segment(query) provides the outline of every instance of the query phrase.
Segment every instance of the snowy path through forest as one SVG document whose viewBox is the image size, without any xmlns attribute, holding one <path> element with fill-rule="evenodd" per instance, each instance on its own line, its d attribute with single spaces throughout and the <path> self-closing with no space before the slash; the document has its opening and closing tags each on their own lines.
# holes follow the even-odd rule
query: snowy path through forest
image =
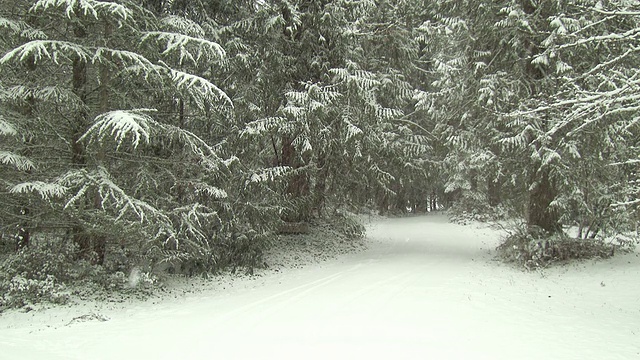
<svg viewBox="0 0 640 360">
<path fill-rule="evenodd" d="M 369 236 L 372 240 L 368 250 L 307 268 L 269 275 L 251 287 L 199 294 L 176 300 L 136 306 L 108 314 L 109 321 L 81 322 L 55 328 L 0 327 L 0 359 L 384 359 L 640 359 L 640 258 L 634 253 L 599 262 L 584 262 L 533 273 L 526 273 L 492 261 L 490 252 L 498 242 L 498 232 L 479 226 L 461 226 L 448 223 L 443 215 L 427 216 L 376 221 L 370 226 Z"/>
</svg>

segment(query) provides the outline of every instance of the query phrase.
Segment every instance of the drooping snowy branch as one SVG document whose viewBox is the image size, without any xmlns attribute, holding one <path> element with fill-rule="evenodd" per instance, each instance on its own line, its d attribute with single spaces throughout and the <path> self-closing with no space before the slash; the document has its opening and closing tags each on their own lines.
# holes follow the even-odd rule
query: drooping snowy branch
<svg viewBox="0 0 640 360">
<path fill-rule="evenodd" d="M 31 12 L 42 11 L 46 11 L 50 8 L 64 8 L 65 14 L 69 19 L 80 14 L 76 14 L 77 9 L 85 16 L 91 16 L 98 20 L 99 16 L 99 13 L 105 13 L 118 18 L 121 20 L 127 20 L 131 15 L 131 10 L 125 6 L 111 1 L 83 0 L 38 0 L 30 9 Z"/>
<path fill-rule="evenodd" d="M 159 209 L 146 202 L 129 195 L 126 191 L 116 184 L 114 180 L 105 168 L 100 167 L 94 170 L 88 172 L 86 169 L 72 170 L 61 176 L 57 182 L 67 189 L 74 189 L 74 195 L 65 203 L 65 208 L 70 208 L 76 205 L 79 201 L 85 197 L 89 189 L 96 189 L 100 199 L 102 209 L 115 209 L 116 220 L 125 219 L 130 213 L 140 222 L 156 221 L 168 224 L 171 223 L 170 219 Z"/>
<path fill-rule="evenodd" d="M 287 121 L 287 119 L 283 117 L 269 117 L 253 121 L 246 124 L 244 129 L 240 133 L 241 136 L 259 135 L 272 132 L 279 129 L 283 127 Z"/>
<path fill-rule="evenodd" d="M 592 8 L 592 10 L 598 13 L 611 16 L 640 16 L 640 11 L 628 10 L 612 10 L 614 11 L 603 10 L 602 8 L 596 6 L 596 7 Z"/>
<path fill-rule="evenodd" d="M 7 136 L 15 136 L 17 133 L 16 127 L 11 123 L 5 120 L 2 114 L 0 114 L 0 135 Z"/>
<path fill-rule="evenodd" d="M 36 193 L 39 195 L 45 200 L 49 200 L 54 197 L 62 197 L 67 193 L 68 189 L 67 187 L 56 183 L 49 183 L 41 181 L 32 181 L 18 184 L 9 189 L 9 193 L 20 194 Z"/>
<path fill-rule="evenodd" d="M 152 41 L 163 44 L 164 49 L 161 54 L 166 55 L 177 53 L 179 56 L 179 63 L 183 64 L 187 61 L 193 64 L 197 64 L 202 60 L 211 61 L 223 59 L 226 54 L 223 48 L 215 42 L 182 34 L 156 31 L 144 33 L 141 42 Z"/>
<path fill-rule="evenodd" d="M 28 59 L 37 63 L 44 59 L 50 60 L 59 65 L 61 60 L 68 60 L 76 58 L 87 63 L 91 58 L 91 51 L 85 47 L 73 42 L 54 40 L 33 40 L 14 49 L 5 54 L 0 60 L 0 64 L 4 64 L 10 61 L 16 61 L 23 62 Z"/>
<path fill-rule="evenodd" d="M 262 169 L 259 171 L 251 174 L 250 178 L 247 183 L 249 182 L 256 183 L 266 182 L 270 181 L 274 181 L 277 179 L 287 175 L 292 171 L 291 167 L 287 166 L 276 166 L 278 167 L 273 167 Z"/>
<path fill-rule="evenodd" d="M 171 31 L 199 38 L 203 38 L 205 36 L 205 32 L 203 28 L 196 22 L 191 20 L 184 17 L 174 15 L 170 15 L 162 18 L 160 21 L 163 27 Z"/>
<path fill-rule="evenodd" d="M 42 31 L 38 29 L 33 28 L 23 21 L 19 21 L 0 17 L 0 28 L 4 28 L 10 31 L 27 39 L 34 40 L 38 39 L 42 40 L 47 39 L 47 35 Z"/>
<path fill-rule="evenodd" d="M 33 170 L 35 168 L 35 164 L 27 157 L 10 152 L 6 151 L 0 151 L 0 164 L 10 165 L 21 171 Z"/>
<path fill-rule="evenodd" d="M 167 69 L 175 87 L 182 92 L 190 96 L 195 102 L 199 108 L 206 109 L 216 102 L 222 100 L 232 107 L 233 103 L 226 93 L 208 80 L 202 77 L 167 67 Z"/>
<path fill-rule="evenodd" d="M 154 122 L 155 126 L 162 132 L 162 135 L 180 144 L 198 159 L 200 168 L 210 172 L 216 172 L 221 169 L 225 165 L 223 161 L 218 155 L 214 148 L 200 137 L 192 132 L 172 125 L 165 124 L 161 124 Z"/>
<path fill-rule="evenodd" d="M 107 135 L 114 136 L 118 149 L 127 137 L 132 137 L 132 147 L 137 148 L 141 140 L 148 144 L 150 137 L 150 124 L 154 120 L 147 114 L 154 110 L 146 109 L 136 109 L 134 110 L 119 110 L 107 112 L 96 117 L 94 124 L 90 127 L 80 139 L 81 141 L 87 138 L 95 137 L 99 140 L 104 139 Z"/>
<path fill-rule="evenodd" d="M 160 74 L 158 65 L 154 64 L 142 55 L 131 51 L 123 50 L 101 47 L 97 47 L 91 59 L 92 63 L 102 63 L 107 61 L 107 59 L 111 59 L 111 61 L 117 60 L 130 71 L 147 78 L 151 75 L 158 75 Z"/>
<path fill-rule="evenodd" d="M 576 47 L 587 44 L 613 42 L 628 41 L 637 40 L 640 36 L 640 27 L 628 30 L 622 33 L 612 33 L 604 35 L 596 35 L 585 38 L 580 38 L 576 41 L 558 46 L 556 50 L 561 50 Z"/>
</svg>

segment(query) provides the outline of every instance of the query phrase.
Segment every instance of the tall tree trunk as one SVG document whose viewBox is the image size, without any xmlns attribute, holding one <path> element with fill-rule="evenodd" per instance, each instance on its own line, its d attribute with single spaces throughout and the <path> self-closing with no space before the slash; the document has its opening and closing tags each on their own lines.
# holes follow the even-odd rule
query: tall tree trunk
<svg viewBox="0 0 640 360">
<path fill-rule="evenodd" d="M 111 75 L 108 62 L 100 66 L 100 71 L 99 75 L 100 81 L 99 98 L 99 109 L 102 114 L 110 110 L 110 91 Z M 89 239 L 89 251 L 92 256 L 96 256 L 92 259 L 96 264 L 103 265 L 106 254 L 106 235 L 98 233 L 92 233 Z M 109 46 L 110 39 L 113 31 L 111 23 L 105 19 L 104 21 L 104 32 L 105 46 Z M 106 159 L 106 153 L 103 147 L 99 147 L 96 159 L 99 166 L 107 166 Z M 102 201 L 100 194 L 96 191 L 93 195 L 93 209 L 100 209 Z M 106 55 L 107 60 L 111 60 L 109 55 Z"/>
<path fill-rule="evenodd" d="M 530 229 L 540 228 L 544 230 L 548 233 L 556 233 L 561 231 L 558 212 L 551 208 L 550 205 L 557 195 L 555 187 L 550 178 L 550 168 L 543 168 L 536 172 L 532 179 L 533 186 L 529 191 L 528 214 L 528 225 Z"/>
<path fill-rule="evenodd" d="M 502 203 L 502 193 L 503 177 L 500 173 L 500 169 L 494 169 L 492 172 L 491 170 L 487 179 L 487 194 L 489 205 L 492 207 L 496 207 Z M 495 144 L 491 146 L 491 151 L 498 160 L 501 155 L 501 145 L 495 145 Z"/>
<path fill-rule="evenodd" d="M 319 217 L 321 215 L 324 209 L 328 175 L 327 165 L 325 159 L 323 155 L 318 158 L 316 181 L 314 188 L 314 208 Z"/>
<path fill-rule="evenodd" d="M 83 108 L 76 113 L 72 127 L 71 159 L 72 163 L 75 168 L 82 168 L 86 167 L 86 157 L 84 145 L 79 140 L 86 128 L 88 115 Z M 72 72 L 72 80 L 73 92 L 80 98 L 83 103 L 86 103 L 87 64 L 80 58 L 73 59 Z M 72 229 L 72 236 L 79 249 L 79 258 L 89 259 L 92 253 L 90 236 L 86 232 L 84 228 L 81 224 L 75 224 Z M 81 204 L 78 210 L 81 211 L 85 210 L 85 206 Z M 80 31 L 76 30 L 76 34 Z"/>
<path fill-rule="evenodd" d="M 500 179 L 496 179 L 490 176 L 487 181 L 488 193 L 488 202 L 491 207 L 495 207 L 501 204 L 502 200 L 502 184 Z"/>
<path fill-rule="evenodd" d="M 406 197 L 406 193 L 403 188 L 398 182 L 394 187 L 395 193 L 396 193 L 395 200 L 395 209 L 401 212 L 401 213 L 405 213 L 407 212 L 407 208 L 408 202 Z"/>
<path fill-rule="evenodd" d="M 386 215 L 389 209 L 389 198 L 388 194 L 384 193 L 382 193 L 382 194 L 378 199 L 378 205 L 379 215 Z"/>
<path fill-rule="evenodd" d="M 31 234 L 30 227 L 29 217 L 30 213 L 30 209 L 28 206 L 24 206 L 20 211 L 20 215 L 23 219 L 19 226 L 18 231 L 16 238 L 16 250 L 18 251 L 29 246 Z"/>
<path fill-rule="evenodd" d="M 531 231 L 538 228 L 543 230 L 550 234 L 562 231 L 559 220 L 559 213 L 550 207 L 557 195 L 557 188 L 550 178 L 550 168 L 539 163 L 534 163 L 532 171 L 532 176 L 529 183 L 528 216 L 527 222 Z M 532 95 L 537 93 L 545 86 L 540 84 L 547 76 L 546 69 L 540 64 L 533 64 L 531 60 L 542 51 L 537 43 L 531 39 L 525 37 L 524 45 L 526 50 L 525 65 L 525 72 L 529 78 Z M 520 0 L 524 11 L 527 15 L 534 15 L 538 10 L 540 3 L 529 0 Z M 538 14 L 538 16 L 545 16 L 551 14 Z M 543 125 L 549 122 L 543 121 Z"/>
<path fill-rule="evenodd" d="M 296 222 L 305 221 L 310 218 L 310 210 L 311 209 L 296 201 L 309 194 L 309 183 L 306 174 L 302 173 L 299 173 L 292 176 L 287 186 L 286 191 L 292 198 L 297 203 L 291 213 L 285 215 L 284 220 L 290 222 Z M 300 168 L 300 163 L 297 158 L 296 150 L 293 144 L 293 140 L 288 136 L 282 136 L 282 143 L 281 166 L 288 166 L 295 170 Z"/>
<path fill-rule="evenodd" d="M 87 110 L 87 63 L 82 59 L 76 56 L 72 63 L 72 90 L 85 105 L 83 109 L 78 110 L 74 118 L 74 123 L 72 124 L 71 149 L 71 159 L 72 163 L 75 168 L 85 168 L 87 165 L 87 159 L 86 150 L 83 143 L 79 140 L 85 132 L 88 125 L 89 114 Z M 101 260 L 99 255 L 95 257 L 92 235 L 81 223 L 76 223 L 71 230 L 73 240 L 77 245 L 79 249 L 79 258 L 86 259 L 98 264 Z M 84 39 L 87 35 L 86 29 L 82 24 L 76 23 L 74 29 L 74 35 L 79 39 Z M 89 197 L 87 202 L 79 205 L 78 211 L 83 211 L 88 207 L 95 207 L 95 197 Z"/>
<path fill-rule="evenodd" d="M 28 247 L 31 240 L 31 224 L 30 220 L 31 210 L 28 199 L 25 199 L 25 202 L 19 210 L 19 216 L 20 220 L 16 240 L 15 248 L 18 250 Z M 33 95 L 28 95 L 26 103 L 21 109 L 23 114 L 28 117 L 32 117 L 36 101 Z M 26 62 L 26 71 L 31 72 L 36 70 L 35 58 L 31 55 Z M 31 142 L 31 139 L 27 139 L 26 144 L 27 145 L 26 149 L 21 152 L 21 155 L 29 157 L 30 153 L 28 146 Z M 34 19 L 29 16 L 29 23 L 33 23 Z M 31 174 L 31 170 L 27 170 L 27 174 Z"/>
</svg>

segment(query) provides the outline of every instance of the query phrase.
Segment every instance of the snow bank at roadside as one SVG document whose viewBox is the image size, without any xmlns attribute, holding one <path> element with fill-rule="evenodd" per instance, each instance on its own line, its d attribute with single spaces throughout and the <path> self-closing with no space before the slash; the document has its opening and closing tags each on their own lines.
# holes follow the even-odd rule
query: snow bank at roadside
<svg viewBox="0 0 640 360">
<path fill-rule="evenodd" d="M 59 305 L 43 303 L 30 306 L 28 312 L 20 309 L 7 311 L 0 313 L 0 329 L 25 328 L 36 331 L 48 328 L 57 328 L 83 322 L 108 321 L 113 313 L 146 306 L 155 306 L 162 303 L 177 301 L 188 296 L 193 296 L 201 293 L 222 291 L 226 292 L 246 290 L 263 284 L 260 278 L 294 269 L 298 269 L 333 259 L 343 255 L 364 250 L 367 242 L 365 238 L 357 238 L 349 239 L 332 228 L 329 223 L 310 227 L 309 234 L 282 235 L 273 241 L 264 258 L 266 266 L 264 269 L 255 269 L 254 274 L 249 275 L 242 271 L 234 273 L 227 271 L 219 275 L 204 277 L 165 276 L 162 280 L 162 286 L 149 296 L 134 292 L 111 294 L 102 294 L 96 298 L 85 298 L 72 297 L 68 305 Z"/>
</svg>

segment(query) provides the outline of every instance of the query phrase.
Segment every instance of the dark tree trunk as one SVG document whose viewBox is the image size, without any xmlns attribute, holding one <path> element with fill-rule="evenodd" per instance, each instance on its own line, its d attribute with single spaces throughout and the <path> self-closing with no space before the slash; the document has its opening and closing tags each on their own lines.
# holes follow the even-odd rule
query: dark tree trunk
<svg viewBox="0 0 640 360">
<path fill-rule="evenodd" d="M 488 196 L 489 206 L 494 207 L 500 205 L 502 201 L 502 184 L 500 179 L 494 179 L 490 177 L 487 184 L 488 188 Z"/>
<path fill-rule="evenodd" d="M 396 210 L 398 210 L 402 213 L 406 213 L 407 211 L 407 207 L 408 203 L 405 192 L 403 191 L 401 186 L 397 185 L 395 188 L 396 194 L 395 202 L 395 206 Z"/>
<path fill-rule="evenodd" d="M 502 195 L 503 177 L 498 169 L 493 169 L 495 170 L 490 171 L 487 180 L 487 194 L 489 205 L 493 207 L 500 205 L 502 202 Z M 497 159 L 500 159 L 501 153 L 501 145 L 491 145 L 491 151 Z"/>
<path fill-rule="evenodd" d="M 470 172 L 470 176 L 469 180 L 470 186 L 470 191 L 474 193 L 478 190 L 478 175 L 477 170 L 473 169 Z"/>
<path fill-rule="evenodd" d="M 551 234 L 556 233 L 561 231 L 558 212 L 551 208 L 550 205 L 557 195 L 555 187 L 550 178 L 550 170 L 547 168 L 538 170 L 536 178 L 531 182 L 535 184 L 529 192 L 528 215 L 528 225 L 531 230 L 537 228 L 542 229 Z"/>
<path fill-rule="evenodd" d="M 436 190 L 432 191 L 430 196 L 429 199 L 429 211 L 432 212 L 437 210 L 438 198 Z"/>
<path fill-rule="evenodd" d="M 18 251 L 29 246 L 31 239 L 31 224 L 30 220 L 31 210 L 28 199 L 25 201 L 18 212 L 20 220 L 17 234 L 16 235 L 16 242 L 15 246 L 17 252 Z M 21 111 L 26 117 L 32 117 L 36 101 L 32 95 L 28 95 L 26 103 L 22 108 Z M 34 56 L 30 56 L 27 60 L 25 64 L 27 72 L 31 72 L 36 70 L 36 64 Z M 31 154 L 28 145 L 20 154 L 27 157 Z M 32 17 L 29 17 L 28 23 L 33 24 L 34 20 Z M 27 141 L 27 145 L 31 144 L 31 140 L 30 137 Z M 30 174 L 31 170 L 25 171 Z"/>
<path fill-rule="evenodd" d="M 71 148 L 71 160 L 74 167 L 81 168 L 86 166 L 86 157 L 84 145 L 79 140 L 86 128 L 88 115 L 85 110 L 79 110 L 74 119 Z M 86 104 L 86 101 L 87 64 L 81 59 L 77 58 L 73 60 L 72 75 L 72 84 L 74 93 Z M 79 252 L 79 258 L 89 260 L 92 252 L 91 240 L 81 225 L 75 225 L 71 230 L 74 243 L 78 246 Z M 81 205 L 80 211 L 84 211 L 84 206 Z M 77 36 L 80 30 L 76 30 Z"/>
<path fill-rule="evenodd" d="M 72 240 L 79 246 L 79 257 L 90 261 L 95 264 L 101 264 L 104 262 L 105 250 L 104 240 L 102 236 L 97 236 L 86 230 L 84 226 L 77 224 L 71 228 Z M 83 168 L 87 166 L 87 159 L 86 150 L 83 143 L 79 140 L 85 132 L 88 125 L 89 113 L 83 109 L 77 112 L 74 118 L 74 122 L 71 136 L 71 160 L 74 167 L 79 168 Z M 87 104 L 87 64 L 82 58 L 74 58 L 72 65 L 72 90 L 83 103 Z M 76 24 L 74 30 L 75 36 L 80 39 L 87 36 L 86 30 L 82 24 Z M 95 207 L 97 193 L 94 196 L 89 198 L 86 204 L 79 209 L 81 212 L 86 206 Z M 100 99 L 101 105 L 105 104 L 106 99 Z M 104 86 L 100 91 L 102 96 L 106 88 Z"/>
<path fill-rule="evenodd" d="M 378 201 L 378 205 L 379 215 L 383 215 L 387 214 L 389 207 L 388 194 L 384 194 L 379 197 Z"/>
<path fill-rule="evenodd" d="M 462 190 L 458 189 L 455 190 L 451 192 L 445 192 L 443 198 L 443 204 L 445 208 L 450 208 L 455 202 L 459 201 L 462 195 Z"/>
<path fill-rule="evenodd" d="M 326 162 L 323 155 L 318 160 L 318 164 L 316 182 L 314 188 L 314 207 L 319 217 L 322 213 L 325 205 L 325 201 L 327 184 L 328 172 Z"/>
<path fill-rule="evenodd" d="M 86 163 L 85 149 L 83 144 L 79 140 L 84 133 L 87 125 L 88 114 L 84 109 L 78 111 L 74 119 L 72 139 L 71 149 L 72 163 L 77 167 L 84 167 Z M 73 92 L 80 98 L 83 103 L 86 103 L 87 97 L 86 93 L 87 71 L 87 64 L 81 59 L 77 58 L 73 60 L 72 77 Z"/>
<path fill-rule="evenodd" d="M 559 219 L 559 213 L 550 207 L 557 195 L 557 190 L 550 177 L 550 168 L 537 163 L 533 165 L 533 174 L 529 182 L 530 186 L 527 210 L 528 217 L 527 221 L 530 231 L 535 231 L 541 229 L 550 234 L 556 233 L 562 231 Z M 532 94 L 538 93 L 542 86 L 539 80 L 544 80 L 547 76 L 547 71 L 543 65 L 532 63 L 532 59 L 542 51 L 539 45 L 531 37 L 524 37 L 524 44 L 526 55 L 524 58 L 525 62 L 525 72 L 532 81 L 530 83 Z M 545 3 L 531 0 L 521 0 L 521 4 L 525 13 L 531 15 L 535 15 L 544 18 L 550 14 L 535 14 L 544 10 L 540 7 Z"/>
<path fill-rule="evenodd" d="M 309 184 L 308 179 L 305 173 L 297 173 L 292 176 L 286 188 L 286 193 L 291 196 L 294 200 L 299 200 L 304 196 L 309 195 Z M 282 136 L 282 143 L 281 166 L 288 166 L 294 169 L 300 169 L 300 163 L 297 157 L 296 149 L 293 144 L 293 139 L 287 136 Z M 307 221 L 310 217 L 310 209 L 302 204 L 298 203 L 291 213 L 285 215 L 284 220 L 288 222 L 296 222 Z"/>
<path fill-rule="evenodd" d="M 31 233 L 30 232 L 29 224 L 27 219 L 29 215 L 29 207 L 24 207 L 21 211 L 21 215 L 25 218 L 19 228 L 16 238 L 16 251 L 18 251 L 29 246 Z"/>
</svg>

